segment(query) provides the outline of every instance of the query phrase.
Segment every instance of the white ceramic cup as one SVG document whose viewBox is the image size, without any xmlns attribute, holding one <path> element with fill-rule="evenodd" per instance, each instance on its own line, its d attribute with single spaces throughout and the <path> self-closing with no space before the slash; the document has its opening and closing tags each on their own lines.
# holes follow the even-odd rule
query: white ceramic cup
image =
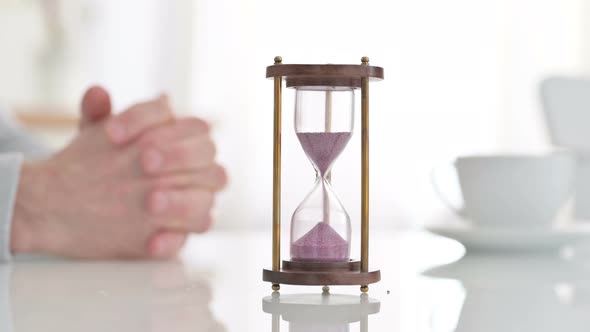
<svg viewBox="0 0 590 332">
<path fill-rule="evenodd" d="M 459 215 L 468 219 L 478 226 L 493 227 L 543 227 L 550 226 L 554 220 L 558 212 L 572 196 L 576 163 L 573 156 L 565 152 L 556 152 L 546 155 L 506 155 L 484 156 L 467 156 L 457 158 L 454 164 L 456 169 L 463 198 L 464 204 L 463 208 L 457 208 L 452 205 L 437 184 L 436 171 L 432 172 L 433 187 L 442 201 Z"/>
</svg>

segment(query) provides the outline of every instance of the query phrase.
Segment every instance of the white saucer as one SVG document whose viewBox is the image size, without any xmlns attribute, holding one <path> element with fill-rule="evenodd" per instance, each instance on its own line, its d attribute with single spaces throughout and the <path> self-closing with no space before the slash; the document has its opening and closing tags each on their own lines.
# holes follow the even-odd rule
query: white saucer
<svg viewBox="0 0 590 332">
<path fill-rule="evenodd" d="M 441 225 L 436 225 L 426 226 L 427 230 L 435 234 L 456 240 L 463 244 L 467 250 L 474 251 L 539 251 L 556 250 L 566 245 L 570 245 L 583 240 L 590 241 L 590 227 L 587 225 L 570 225 L 557 228 L 482 228 L 459 224 Z"/>
</svg>

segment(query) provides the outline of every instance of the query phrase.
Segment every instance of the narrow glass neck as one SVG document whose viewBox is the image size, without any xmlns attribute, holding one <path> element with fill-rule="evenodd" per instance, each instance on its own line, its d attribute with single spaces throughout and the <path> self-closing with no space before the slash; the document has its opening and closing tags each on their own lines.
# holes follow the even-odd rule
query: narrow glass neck
<svg viewBox="0 0 590 332">
<path fill-rule="evenodd" d="M 332 165 L 330 165 L 326 171 L 322 173 L 319 169 L 314 163 L 313 166 L 316 173 L 316 179 L 318 179 L 329 180 L 331 172 Z"/>
</svg>

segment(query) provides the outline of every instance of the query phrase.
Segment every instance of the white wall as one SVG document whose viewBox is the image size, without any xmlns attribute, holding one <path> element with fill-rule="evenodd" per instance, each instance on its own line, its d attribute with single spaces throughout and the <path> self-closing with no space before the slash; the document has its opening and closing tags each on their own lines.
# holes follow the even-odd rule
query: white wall
<svg viewBox="0 0 590 332">
<path fill-rule="evenodd" d="M 458 154 L 515 151 L 540 151 L 548 146 L 544 125 L 537 99 L 537 82 L 548 73 L 579 72 L 583 67 L 582 45 L 584 40 L 582 1 L 485 1 L 451 0 L 386 1 L 370 0 L 360 2 L 337 0 L 265 1 L 201 0 L 196 7 L 194 102 L 198 109 L 218 119 L 222 157 L 231 170 L 232 186 L 220 206 L 232 207 L 222 211 L 221 225 L 258 225 L 269 228 L 271 211 L 272 149 L 272 83 L 264 79 L 264 71 L 275 55 L 282 55 L 285 63 L 358 63 L 363 55 L 370 56 L 372 64 L 386 67 L 386 80 L 371 86 L 371 174 L 372 214 L 376 225 L 415 225 L 446 212 L 431 192 L 428 174 L 433 165 L 449 163 Z M 284 102 L 283 217 L 285 222 L 311 186 L 313 174 L 292 132 L 292 92 L 287 90 Z M 335 164 L 335 186 L 353 219 L 358 221 L 359 155 L 359 138 L 356 134 L 348 149 Z M 218 74 L 221 67 L 227 74 Z"/>
<path fill-rule="evenodd" d="M 271 213 L 272 147 L 272 83 L 264 78 L 265 66 L 272 64 L 274 55 L 282 55 L 285 63 L 358 63 L 363 55 L 370 56 L 372 64 L 385 67 L 386 80 L 371 86 L 371 184 L 373 225 L 380 226 L 404 226 L 420 224 L 433 217 L 446 213 L 430 189 L 428 174 L 433 165 L 445 164 L 458 154 L 504 151 L 540 151 L 548 146 L 537 97 L 537 83 L 543 76 L 554 73 L 582 73 L 588 69 L 588 4 L 582 0 L 474 0 L 355 1 L 347 0 L 252 1 L 224 0 L 168 1 L 160 0 L 117 0 L 51 1 L 0 0 L 0 99 L 6 103 L 64 104 L 74 110 L 81 92 L 91 83 L 102 83 L 112 91 L 117 109 L 167 89 L 181 110 L 207 118 L 213 123 L 221 161 L 229 168 L 232 184 L 218 200 L 219 227 L 269 227 Z M 314 175 L 292 131 L 293 91 L 287 90 L 284 103 L 283 215 L 285 222 L 311 186 Z M 334 167 L 334 185 L 354 221 L 358 223 L 360 174 L 358 133 Z M 48 13 L 55 4 L 57 29 L 49 29 Z"/>
<path fill-rule="evenodd" d="M 74 112 L 82 92 L 91 84 L 102 84 L 111 91 L 116 108 L 120 109 L 140 99 L 152 97 L 164 90 L 170 92 L 180 109 L 188 108 L 191 66 L 193 51 L 192 41 L 194 10 L 193 1 L 129 0 L 83 0 L 79 1 L 47 0 L 0 0 L 0 61 L 0 101 L 12 104 L 48 104 L 68 107 Z"/>
</svg>

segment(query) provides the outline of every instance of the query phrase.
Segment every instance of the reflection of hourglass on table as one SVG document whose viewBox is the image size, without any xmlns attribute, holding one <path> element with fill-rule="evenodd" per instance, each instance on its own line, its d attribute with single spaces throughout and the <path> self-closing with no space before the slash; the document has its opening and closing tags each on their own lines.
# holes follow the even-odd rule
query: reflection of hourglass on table
<svg viewBox="0 0 590 332">
<path fill-rule="evenodd" d="M 369 271 L 368 264 L 369 230 L 369 105 L 368 92 L 370 79 L 383 79 L 383 68 L 370 66 L 367 58 L 363 56 L 361 65 L 312 65 L 282 64 L 282 58 L 276 57 L 275 65 L 267 67 L 267 76 L 275 79 L 273 185 L 273 265 L 271 270 L 264 270 L 262 280 L 272 282 L 274 290 L 278 290 L 281 284 L 308 285 L 360 285 L 363 292 L 368 291 L 368 285 L 380 280 L 380 271 Z M 281 121 L 282 81 L 284 77 L 287 86 L 296 89 L 295 114 L 295 132 L 304 151 L 316 171 L 316 181 L 314 187 L 293 213 L 291 224 L 290 260 L 280 261 Z M 357 87 L 361 89 L 361 167 L 361 260 L 350 260 L 351 223 L 348 214 L 332 189 L 330 171 L 333 163 L 344 149 L 352 136 L 354 117 L 354 91 Z"/>
<path fill-rule="evenodd" d="M 350 324 L 358 322 L 360 326 L 360 332 L 369 332 L 369 316 L 380 312 L 380 301 L 370 298 L 365 293 L 360 296 L 346 295 L 340 295 L 298 294 L 281 296 L 275 291 L 272 296 L 264 297 L 263 302 L 263 311 L 272 315 L 272 332 L 280 332 L 281 318 L 289 324 L 288 332 L 345 332 L 350 331 Z"/>
</svg>

